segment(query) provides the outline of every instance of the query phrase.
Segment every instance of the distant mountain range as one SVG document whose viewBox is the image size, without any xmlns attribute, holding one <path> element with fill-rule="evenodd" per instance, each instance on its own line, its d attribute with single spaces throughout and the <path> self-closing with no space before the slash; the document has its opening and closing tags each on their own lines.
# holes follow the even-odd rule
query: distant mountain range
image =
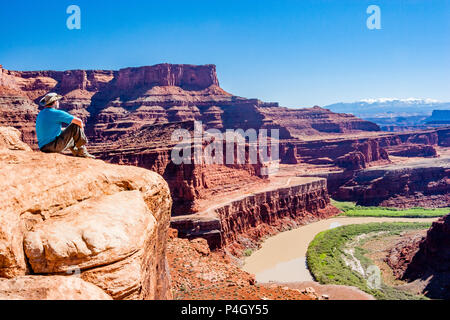
<svg viewBox="0 0 450 320">
<path fill-rule="evenodd" d="M 334 112 L 345 113 L 350 113 L 362 118 L 386 118 L 401 117 L 424 116 L 431 116 L 433 110 L 450 110 L 450 102 L 443 102 L 431 99 L 422 99 L 410 98 L 406 99 L 388 98 L 381 98 L 379 99 L 365 99 L 357 102 L 345 103 L 344 102 L 332 104 L 324 107 Z"/>
</svg>

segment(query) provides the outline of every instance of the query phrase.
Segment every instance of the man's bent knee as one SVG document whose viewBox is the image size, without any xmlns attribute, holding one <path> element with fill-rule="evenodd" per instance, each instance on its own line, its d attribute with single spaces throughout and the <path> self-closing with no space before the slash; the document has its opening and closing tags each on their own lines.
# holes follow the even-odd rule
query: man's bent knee
<svg viewBox="0 0 450 320">
<path fill-rule="evenodd" d="M 73 123 L 72 123 L 65 129 L 63 134 L 69 134 L 69 136 L 73 139 L 75 146 L 79 148 L 80 147 L 86 144 L 87 144 L 88 141 L 84 132 L 83 128 L 82 128 L 77 125 Z"/>
</svg>

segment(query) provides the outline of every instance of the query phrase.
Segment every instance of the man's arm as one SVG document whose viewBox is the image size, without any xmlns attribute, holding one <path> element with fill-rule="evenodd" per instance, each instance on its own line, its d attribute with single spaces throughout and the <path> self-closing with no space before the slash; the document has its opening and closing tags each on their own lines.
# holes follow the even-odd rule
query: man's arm
<svg viewBox="0 0 450 320">
<path fill-rule="evenodd" d="M 84 125 L 81 119 L 77 118 L 74 118 L 71 123 L 75 124 L 81 128 L 83 129 L 84 127 Z"/>
</svg>

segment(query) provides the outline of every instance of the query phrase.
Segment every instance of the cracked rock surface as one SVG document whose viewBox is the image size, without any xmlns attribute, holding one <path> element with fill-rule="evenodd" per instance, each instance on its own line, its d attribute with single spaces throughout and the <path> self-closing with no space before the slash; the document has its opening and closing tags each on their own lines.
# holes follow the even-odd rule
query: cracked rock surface
<svg viewBox="0 0 450 320">
<path fill-rule="evenodd" d="M 0 278 L 13 279 L 26 276 L 39 287 L 42 283 L 34 277 L 77 276 L 78 280 L 91 283 L 114 299 L 166 299 L 171 297 L 166 259 L 166 246 L 170 215 L 171 199 L 167 184 L 159 174 L 140 168 L 107 164 L 99 160 L 85 159 L 31 151 L 20 139 L 19 131 L 11 128 L 1 128 L 0 133 L 0 232 Z M 69 280 L 57 280 L 55 284 L 65 286 Z M 5 290 L 0 285 L 0 294 L 5 294 Z M 36 298 L 30 294 L 29 299 Z"/>
</svg>

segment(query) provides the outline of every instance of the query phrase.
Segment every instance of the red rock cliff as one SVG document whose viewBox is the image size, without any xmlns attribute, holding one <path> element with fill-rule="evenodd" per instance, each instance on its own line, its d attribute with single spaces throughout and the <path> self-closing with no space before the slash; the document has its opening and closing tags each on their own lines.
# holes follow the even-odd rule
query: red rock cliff
<svg viewBox="0 0 450 320">
<path fill-rule="evenodd" d="M 117 137 L 126 132 L 137 130 L 144 125 L 191 120 L 199 120 L 204 122 L 208 128 L 279 129 L 283 139 L 298 135 L 337 133 L 359 131 L 380 131 L 379 127 L 371 122 L 364 121 L 351 115 L 339 114 L 318 107 L 307 109 L 291 109 L 279 107 L 277 103 L 267 103 L 254 99 L 247 99 L 231 95 L 219 87 L 215 65 L 204 65 L 200 66 L 186 65 L 158 64 L 159 65 L 122 69 L 118 71 L 104 70 L 34 71 L 23 72 L 0 69 L 0 122 L 4 125 L 11 125 L 23 131 L 26 141 L 32 143 L 32 127 L 26 122 L 33 122 L 38 112 L 37 102 L 46 92 L 55 91 L 64 96 L 60 107 L 87 121 L 87 132 L 93 142 L 103 142 Z M 28 116 L 24 117 L 22 105 L 29 109 Z"/>
<path fill-rule="evenodd" d="M 118 70 L 116 77 L 116 88 L 120 91 L 135 90 L 144 87 L 150 88 L 154 86 L 175 86 L 190 90 L 199 90 L 207 88 L 214 85 L 219 86 L 219 82 L 217 77 L 215 65 L 206 65 L 202 66 L 184 65 L 160 64 L 160 65 L 135 68 L 129 68 Z"/>
<path fill-rule="evenodd" d="M 329 217 L 338 213 L 338 210 L 330 205 L 330 199 L 327 191 L 325 179 L 315 178 L 295 178 L 290 185 L 241 196 L 237 199 L 233 199 L 226 203 L 216 205 L 213 209 L 193 215 L 173 217 L 170 225 L 178 230 L 181 236 L 189 238 L 202 237 L 207 239 L 209 244 L 213 248 L 226 247 L 239 254 L 245 247 L 256 247 L 265 236 L 272 235 L 280 231 Z"/>
<path fill-rule="evenodd" d="M 419 239 L 411 239 L 407 241 L 400 242 L 397 246 L 392 249 L 386 260 L 397 276 L 397 278 L 409 281 L 414 281 L 419 279 L 426 283 L 423 291 L 427 296 L 437 299 L 450 299 L 450 214 L 436 221 L 428 231 L 426 237 Z"/>
</svg>

